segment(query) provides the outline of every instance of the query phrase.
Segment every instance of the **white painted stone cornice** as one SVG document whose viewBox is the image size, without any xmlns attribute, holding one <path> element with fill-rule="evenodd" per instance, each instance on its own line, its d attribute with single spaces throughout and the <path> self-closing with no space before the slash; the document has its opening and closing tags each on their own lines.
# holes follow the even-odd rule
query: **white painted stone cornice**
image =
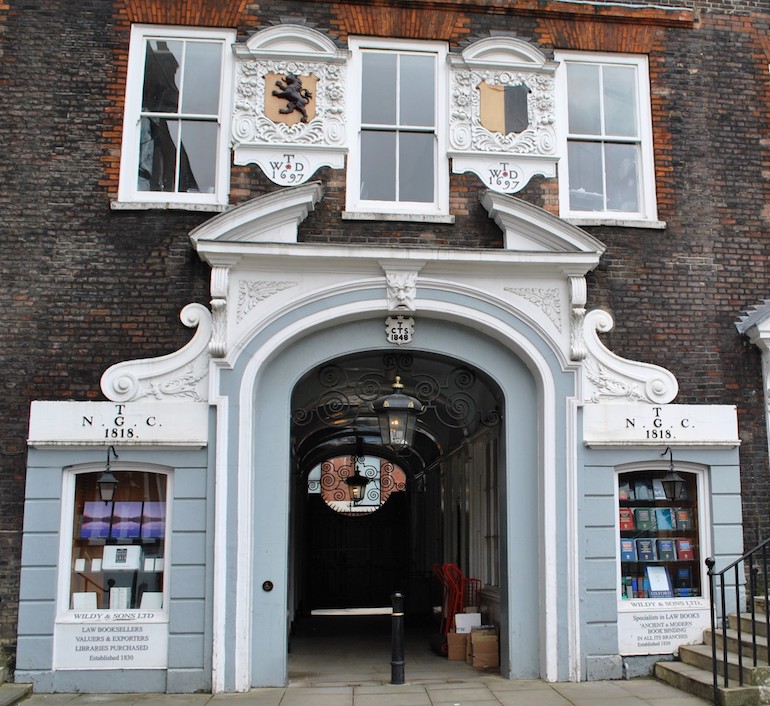
<svg viewBox="0 0 770 706">
<path fill-rule="evenodd" d="M 763 303 L 754 307 L 741 317 L 735 324 L 738 332 L 745 335 L 765 353 L 770 352 L 770 300 L 765 300 Z"/>
<path fill-rule="evenodd" d="M 277 55 L 298 60 L 306 60 L 322 58 L 331 61 L 345 61 L 345 54 L 339 51 L 333 41 L 323 34 L 305 25 L 285 23 L 273 26 L 259 31 L 254 34 L 243 44 L 234 44 L 233 51 L 238 58 L 258 57 L 262 56 L 273 57 Z"/>
<path fill-rule="evenodd" d="M 586 314 L 584 321 L 584 338 L 586 349 L 586 355 L 583 365 L 583 391 L 584 401 L 588 403 L 635 402 L 654 404 L 665 404 L 671 402 L 678 393 L 678 383 L 674 375 L 664 368 L 647 363 L 627 360 L 618 356 L 604 346 L 598 334 L 610 331 L 615 326 L 611 315 L 599 308 Z"/>
<path fill-rule="evenodd" d="M 765 300 L 763 303 L 752 308 L 735 323 L 738 332 L 745 335 L 760 349 L 762 357 L 762 384 L 764 392 L 764 400 L 768 446 L 768 450 L 770 454 L 770 300 Z"/>
<path fill-rule="evenodd" d="M 213 241 L 227 241 L 288 243 L 297 241 L 297 230 L 299 225 L 320 200 L 323 192 L 319 182 L 312 182 L 298 187 L 282 189 L 273 193 L 255 198 L 216 216 L 192 230 L 190 234 L 193 244 L 202 255 L 207 252 L 206 243 Z"/>
<path fill-rule="evenodd" d="M 503 232 L 505 239 L 504 245 L 507 250 L 530 252 L 576 252 L 594 255 L 596 265 L 606 248 L 601 242 L 583 230 L 566 222 L 531 204 L 515 197 L 489 191 L 481 198 L 481 203 Z"/>
<path fill-rule="evenodd" d="M 209 361 L 208 346 L 212 331 L 211 313 L 202 305 L 193 302 L 183 308 L 180 317 L 185 326 L 196 329 L 194 336 L 184 347 L 171 354 L 155 358 L 122 362 L 112 366 L 105 371 L 101 379 L 101 391 L 110 401 L 121 402 L 150 399 L 161 400 L 173 400 L 206 401 L 208 394 L 208 373 Z"/>
</svg>

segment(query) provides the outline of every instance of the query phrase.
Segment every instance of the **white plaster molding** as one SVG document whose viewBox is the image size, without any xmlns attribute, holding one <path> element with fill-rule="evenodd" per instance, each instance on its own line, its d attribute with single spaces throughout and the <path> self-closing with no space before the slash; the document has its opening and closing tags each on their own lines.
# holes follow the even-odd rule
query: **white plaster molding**
<svg viewBox="0 0 770 706">
<path fill-rule="evenodd" d="M 101 379 L 101 391 L 110 401 L 122 402 L 151 398 L 162 401 L 184 399 L 196 401 L 206 401 L 208 396 L 208 370 L 210 357 L 207 349 L 212 334 L 212 320 L 210 312 L 202 304 L 192 303 L 183 308 L 180 317 L 185 326 L 196 329 L 194 336 L 184 347 L 173 353 L 156 358 L 122 362 L 112 366 L 105 371 Z"/>
<path fill-rule="evenodd" d="M 770 299 L 769 299 L 751 309 L 736 322 L 736 327 L 739 333 L 746 335 L 761 351 L 762 373 L 762 385 L 764 393 L 764 402 L 767 437 L 768 441 L 768 451 L 770 455 Z"/>
<path fill-rule="evenodd" d="M 257 32 L 244 44 L 234 47 L 236 62 L 235 97 L 233 108 L 232 131 L 234 163 L 240 165 L 256 163 L 272 181 L 284 186 L 305 183 L 322 165 L 342 169 L 346 152 L 345 70 L 348 52 L 337 49 L 333 42 L 319 32 L 301 25 L 283 24 Z M 267 85 L 266 76 L 279 75 L 313 76 L 317 80 L 312 92 L 314 113 L 309 121 L 292 124 L 273 121 L 265 113 L 266 94 L 274 87 Z"/>
<path fill-rule="evenodd" d="M 557 63 L 548 60 L 537 48 L 517 38 L 494 36 L 474 42 L 459 55 L 450 54 L 450 112 L 449 145 L 455 174 L 470 171 L 477 174 L 489 188 L 500 193 L 514 193 L 522 189 L 535 174 L 555 177 L 558 158 L 555 125 L 555 74 Z M 497 87 L 524 86 L 528 89 L 527 104 L 527 128 L 519 132 L 502 133 L 490 131 L 481 122 L 481 93 L 477 88 L 483 83 Z"/>
<path fill-rule="evenodd" d="M 672 401 L 678 393 L 678 384 L 676 378 L 667 370 L 659 366 L 646 363 L 627 360 L 618 356 L 605 347 L 597 334 L 610 331 L 615 326 L 611 315 L 599 308 L 586 314 L 584 321 L 584 337 L 586 349 L 586 358 L 582 366 L 585 403 L 629 402 L 640 402 L 652 404 L 664 404 Z"/>
</svg>

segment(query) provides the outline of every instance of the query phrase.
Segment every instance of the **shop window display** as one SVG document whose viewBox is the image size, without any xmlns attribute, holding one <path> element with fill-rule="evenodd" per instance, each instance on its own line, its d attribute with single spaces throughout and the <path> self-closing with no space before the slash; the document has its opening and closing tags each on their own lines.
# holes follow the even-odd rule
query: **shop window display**
<svg viewBox="0 0 770 706">
<path fill-rule="evenodd" d="M 118 482 L 112 502 L 100 500 L 98 485 L 99 473 L 78 474 L 76 478 L 70 596 L 70 608 L 76 610 L 163 609 L 166 520 L 166 494 L 167 480 L 165 474 L 131 471 L 115 471 Z"/>
<path fill-rule="evenodd" d="M 691 473 L 678 473 L 683 482 L 675 489 L 665 482 L 667 471 L 625 472 L 618 476 L 618 511 L 620 570 L 620 595 L 622 599 L 689 597 L 702 596 L 698 534 L 698 509 L 696 475 Z"/>
</svg>

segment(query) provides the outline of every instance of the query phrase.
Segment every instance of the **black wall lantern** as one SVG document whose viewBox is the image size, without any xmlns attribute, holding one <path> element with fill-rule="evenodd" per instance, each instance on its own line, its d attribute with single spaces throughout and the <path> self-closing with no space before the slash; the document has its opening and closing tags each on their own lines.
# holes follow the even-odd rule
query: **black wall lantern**
<svg viewBox="0 0 770 706">
<path fill-rule="evenodd" d="M 112 454 L 117 460 L 118 456 L 113 446 L 109 446 L 107 452 L 107 457 L 105 469 L 97 481 L 100 498 L 103 502 L 110 502 L 113 500 L 115 489 L 118 483 L 117 479 L 112 473 L 110 467 L 110 454 Z"/>
<path fill-rule="evenodd" d="M 412 445 L 416 424 L 416 418 L 423 410 L 423 405 L 419 400 L 403 393 L 403 385 L 400 377 L 396 375 L 392 393 L 378 398 L 372 403 L 372 407 L 378 418 L 382 443 L 386 446 L 397 449 Z"/>
<path fill-rule="evenodd" d="M 670 447 L 668 447 L 661 455 L 669 454 L 670 458 L 669 469 L 668 473 L 662 478 L 662 483 L 666 497 L 671 500 L 675 500 L 679 499 L 686 482 L 674 469 L 673 458 L 673 453 Z"/>
</svg>

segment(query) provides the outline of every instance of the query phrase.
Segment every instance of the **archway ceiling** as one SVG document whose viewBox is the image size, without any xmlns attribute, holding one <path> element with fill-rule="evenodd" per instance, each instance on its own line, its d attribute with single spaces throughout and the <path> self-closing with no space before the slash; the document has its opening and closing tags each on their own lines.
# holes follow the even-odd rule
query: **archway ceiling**
<svg viewBox="0 0 770 706">
<path fill-rule="evenodd" d="M 455 360 L 427 354 L 397 354 L 374 352 L 336 360 L 310 371 L 296 385 L 292 398 L 292 445 L 297 471 L 304 475 L 316 464 L 328 458 L 359 452 L 380 456 L 396 462 L 411 476 L 419 474 L 485 426 L 494 426 L 499 423 L 502 411 L 501 395 L 494 384 L 482 373 Z M 427 407 L 419 419 L 413 447 L 397 454 L 381 445 L 378 421 L 370 405 L 377 397 L 390 393 L 396 375 L 400 375 L 406 393 L 419 399 Z"/>
</svg>

